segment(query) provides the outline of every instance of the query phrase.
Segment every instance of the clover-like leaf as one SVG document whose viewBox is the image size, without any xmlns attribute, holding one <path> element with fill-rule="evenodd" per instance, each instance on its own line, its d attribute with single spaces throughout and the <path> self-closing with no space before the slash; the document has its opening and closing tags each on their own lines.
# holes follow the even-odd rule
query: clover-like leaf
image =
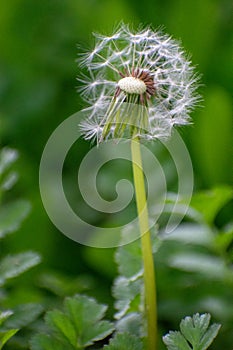
<svg viewBox="0 0 233 350">
<path fill-rule="evenodd" d="M 198 315 L 200 314 L 196 314 L 192 317 L 187 317 L 183 320 L 181 321 L 180 325 L 180 329 L 182 333 L 188 341 L 192 344 L 197 344 L 199 343 L 201 338 L 206 331 L 208 327 L 210 320 L 210 315 L 208 314 L 204 314 L 200 316 Z"/>
<path fill-rule="evenodd" d="M 49 311 L 45 317 L 45 321 L 47 328 L 47 334 L 41 334 L 34 337 L 31 342 L 32 350 L 37 350 L 70 349 L 74 349 L 81 350 L 92 344 L 96 341 L 102 340 L 107 336 L 112 333 L 114 329 L 113 324 L 106 320 L 102 320 L 105 314 L 107 306 L 99 304 L 92 298 L 81 295 L 77 295 L 75 296 L 66 298 L 64 304 L 64 311 L 57 310 Z M 54 346 L 59 343 L 58 347 Z"/>
<path fill-rule="evenodd" d="M 103 349 L 106 350 L 143 350 L 143 345 L 140 339 L 135 336 L 128 333 L 117 333 L 115 337 L 112 339 L 110 341 L 109 345 L 105 345 Z"/>
<path fill-rule="evenodd" d="M 65 312 L 68 316 L 73 324 L 75 325 L 76 331 L 78 335 L 78 342 L 82 348 L 83 347 L 88 346 L 92 344 L 96 341 L 103 339 L 107 336 L 113 332 L 113 326 L 110 322 L 102 320 L 105 314 L 107 307 L 104 305 L 98 304 L 93 298 L 89 298 L 85 296 L 81 295 L 77 295 L 72 298 L 67 298 L 65 301 Z"/>
<path fill-rule="evenodd" d="M 210 314 L 205 314 L 199 315 L 198 313 L 190 317 L 186 317 L 182 320 L 180 324 L 180 328 L 181 332 L 177 332 L 170 331 L 167 335 L 163 337 L 163 340 L 168 349 L 169 350 L 189 350 L 193 349 L 200 350 L 206 350 L 213 341 L 217 334 L 221 325 L 215 324 L 209 327 L 210 318 Z"/>
<path fill-rule="evenodd" d="M 45 319 L 47 325 L 51 327 L 56 333 L 66 341 L 67 340 L 71 345 L 75 347 L 77 342 L 76 331 L 74 326 L 69 317 L 62 312 L 58 310 L 54 310 L 54 311 L 47 312 Z"/>
</svg>

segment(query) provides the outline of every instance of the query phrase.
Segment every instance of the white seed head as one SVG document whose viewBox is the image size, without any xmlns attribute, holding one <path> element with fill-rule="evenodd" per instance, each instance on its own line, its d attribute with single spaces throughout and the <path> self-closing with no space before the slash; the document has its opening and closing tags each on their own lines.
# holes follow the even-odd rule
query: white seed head
<svg viewBox="0 0 233 350">
<path fill-rule="evenodd" d="M 125 77 L 119 80 L 118 83 L 119 88 L 126 93 L 131 94 L 136 94 L 140 95 L 145 93 L 146 91 L 146 84 L 141 80 L 137 78 L 129 76 L 130 77 Z"/>
<path fill-rule="evenodd" d="M 122 137 L 127 128 L 128 116 L 124 115 L 126 103 L 144 106 L 146 110 L 145 114 L 138 117 L 142 122 L 137 128 L 138 136 L 152 139 L 170 136 L 171 130 L 174 125 L 183 125 L 189 123 L 189 114 L 200 99 L 196 92 L 198 79 L 191 64 L 179 43 L 164 33 L 146 28 L 137 32 L 132 32 L 125 24 L 120 24 L 115 33 L 106 37 L 95 33 L 96 42 L 93 51 L 81 56 L 80 65 L 86 69 L 87 78 L 81 76 L 79 80 L 83 84 L 80 88 L 82 97 L 89 105 L 86 109 L 89 114 L 90 123 L 82 125 L 82 132 L 86 138 L 96 137 L 97 141 L 110 137 Z M 118 125 L 120 120 L 123 125 Z"/>
</svg>

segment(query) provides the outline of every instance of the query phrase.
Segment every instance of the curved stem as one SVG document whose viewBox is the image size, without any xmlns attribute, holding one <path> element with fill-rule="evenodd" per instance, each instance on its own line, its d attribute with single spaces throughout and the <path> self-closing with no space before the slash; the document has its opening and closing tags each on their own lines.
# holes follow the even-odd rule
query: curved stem
<svg viewBox="0 0 233 350">
<path fill-rule="evenodd" d="M 156 350 L 157 346 L 157 314 L 156 291 L 156 286 L 154 264 L 152 250 L 151 237 L 149 229 L 149 223 L 145 186 L 140 147 L 140 142 L 138 137 L 134 137 L 131 142 L 132 163 L 137 207 L 141 237 L 142 255 L 143 257 L 144 273 L 145 307 L 145 311 L 147 323 L 147 350 Z"/>
</svg>

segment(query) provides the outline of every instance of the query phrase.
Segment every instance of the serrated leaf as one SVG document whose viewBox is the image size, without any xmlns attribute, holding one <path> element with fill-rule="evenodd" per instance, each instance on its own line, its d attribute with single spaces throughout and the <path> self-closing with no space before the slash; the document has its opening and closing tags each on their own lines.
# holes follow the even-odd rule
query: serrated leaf
<svg viewBox="0 0 233 350">
<path fill-rule="evenodd" d="M 182 333 L 170 331 L 163 339 L 164 343 L 168 346 L 168 350 L 189 350 L 193 349 L 200 350 L 206 350 L 212 342 L 216 336 L 220 328 L 220 325 L 214 324 L 208 328 L 210 320 L 210 314 L 205 314 L 199 315 L 198 313 L 190 317 L 186 317 L 182 320 L 180 324 L 180 328 Z"/>
<path fill-rule="evenodd" d="M 140 339 L 128 333 L 118 333 L 112 340 L 111 338 L 109 345 L 105 345 L 103 349 L 106 350 L 143 350 L 143 345 Z"/>
<path fill-rule="evenodd" d="M 140 298 L 137 298 L 137 296 L 140 296 L 143 286 L 143 282 L 141 276 L 132 280 L 122 276 L 120 276 L 115 280 L 113 288 L 113 296 L 116 298 L 115 307 L 118 311 L 116 315 L 115 313 L 115 318 L 119 319 L 125 315 L 128 311 L 138 311 L 140 302 Z M 136 297 L 137 299 L 137 305 L 133 309 L 130 307 L 135 300 Z"/>
<path fill-rule="evenodd" d="M 15 307 L 13 315 L 4 323 L 4 326 L 9 329 L 12 328 L 21 328 L 26 326 L 31 323 L 38 318 L 38 317 L 43 311 L 43 307 L 39 304 L 33 303 L 29 303 L 27 304 L 21 304 Z"/>
<path fill-rule="evenodd" d="M 168 350 L 192 350 L 188 344 L 188 343 L 181 333 L 176 331 L 170 331 L 168 334 L 163 337 L 163 341 L 167 347 Z"/>
<path fill-rule="evenodd" d="M 34 336 L 30 342 L 31 350 L 65 350 L 63 349 L 70 350 L 74 350 L 74 348 L 68 343 L 65 344 L 58 339 L 55 338 L 50 335 L 44 334 L 39 334 L 35 336 Z"/>
<path fill-rule="evenodd" d="M 69 317 L 72 323 L 74 324 L 79 337 L 78 343 L 84 347 L 93 344 L 94 341 L 99 340 L 104 338 L 108 335 L 112 333 L 113 329 L 113 325 L 107 321 L 101 321 L 101 320 L 105 314 L 107 307 L 104 305 L 99 304 L 92 298 L 87 297 L 82 295 L 77 295 L 72 298 L 66 298 L 65 303 L 65 312 Z"/>
<path fill-rule="evenodd" d="M 74 297 L 70 297 L 66 298 L 64 303 L 65 311 L 74 322 L 77 329 L 82 330 L 88 325 L 94 324 L 100 320 L 104 316 L 108 306 L 99 304 L 93 298 L 82 295 L 77 295 Z"/>
<path fill-rule="evenodd" d="M 201 336 L 205 333 L 208 328 L 210 321 L 211 317 L 209 313 L 202 314 L 197 313 L 193 315 L 193 323 L 195 328 L 198 329 L 201 335 Z"/>
<path fill-rule="evenodd" d="M 39 255 L 37 253 L 31 252 L 24 252 L 26 253 L 21 253 L 13 255 L 9 255 L 2 259 L 0 267 L 0 285 L 4 283 L 7 279 L 13 278 L 19 275 L 24 272 L 40 263 L 41 259 Z"/>
<path fill-rule="evenodd" d="M 19 227 L 23 219 L 27 216 L 29 212 L 31 207 L 28 201 L 23 200 L 19 200 L 2 207 L 1 206 L 0 213 L 0 238 L 4 237 L 7 234 L 16 231 Z"/>
<path fill-rule="evenodd" d="M 64 304 L 64 312 L 57 310 L 51 311 L 46 314 L 45 321 L 48 328 L 49 337 L 42 335 L 42 337 L 33 338 L 33 345 L 32 349 L 50 349 L 49 347 L 56 339 L 63 345 L 63 349 L 76 349 L 81 350 L 99 340 L 103 339 L 111 333 L 114 329 L 113 325 L 108 321 L 102 319 L 106 311 L 106 306 L 99 304 L 92 298 L 81 295 L 77 295 L 73 297 L 66 298 Z M 52 347 L 51 350 L 56 348 Z M 68 348 L 66 344 L 69 344 Z"/>
<path fill-rule="evenodd" d="M 5 331 L 0 331 L 0 349 L 2 349 L 6 342 L 18 332 L 18 329 L 13 329 Z"/>
<path fill-rule="evenodd" d="M 75 347 L 77 342 L 76 333 L 76 331 L 72 323 L 67 315 L 58 310 L 54 310 L 54 311 L 47 312 L 45 319 L 47 325 L 49 326 L 56 332 L 64 338 L 72 345 Z"/>
<path fill-rule="evenodd" d="M 186 317 L 182 320 L 180 324 L 180 328 L 182 333 L 188 341 L 192 344 L 197 344 L 199 343 L 201 338 L 206 331 L 208 327 L 210 320 L 210 315 L 208 314 L 198 315 L 200 314 L 196 314 L 192 317 Z"/>
<path fill-rule="evenodd" d="M 141 314 L 136 312 L 132 312 L 121 318 L 116 324 L 116 330 L 119 332 L 126 332 L 133 335 L 140 337 L 143 337 L 144 335 L 143 333 L 142 335 L 143 324 L 142 326 L 143 320 L 142 316 Z"/>
<path fill-rule="evenodd" d="M 94 342 L 99 341 L 105 338 L 110 334 L 113 332 L 114 328 L 112 324 L 108 321 L 104 320 L 100 321 L 97 321 L 99 322 L 95 325 L 91 327 L 86 329 L 83 333 L 81 344 L 84 347 L 86 347 L 93 344 Z"/>
<path fill-rule="evenodd" d="M 216 324 L 212 324 L 214 325 L 211 325 L 207 332 L 204 335 L 201 340 L 200 345 L 200 349 L 202 350 L 206 350 L 211 344 L 217 335 L 219 330 L 221 326 L 222 325 Z"/>
</svg>

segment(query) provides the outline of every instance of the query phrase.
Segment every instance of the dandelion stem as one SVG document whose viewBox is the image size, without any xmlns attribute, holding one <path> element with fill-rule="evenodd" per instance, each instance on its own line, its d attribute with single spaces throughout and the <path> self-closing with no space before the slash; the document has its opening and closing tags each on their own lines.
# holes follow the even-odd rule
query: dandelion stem
<svg viewBox="0 0 233 350">
<path fill-rule="evenodd" d="M 139 220 L 141 238 L 142 252 L 144 268 L 144 277 L 145 299 L 145 311 L 147 323 L 147 350 L 156 350 L 157 336 L 157 315 L 156 292 L 156 286 L 154 264 L 152 252 L 151 237 L 149 228 L 149 224 L 147 204 L 143 171 L 139 137 L 134 137 L 131 142 L 132 164 L 135 189 L 137 209 Z"/>
</svg>

